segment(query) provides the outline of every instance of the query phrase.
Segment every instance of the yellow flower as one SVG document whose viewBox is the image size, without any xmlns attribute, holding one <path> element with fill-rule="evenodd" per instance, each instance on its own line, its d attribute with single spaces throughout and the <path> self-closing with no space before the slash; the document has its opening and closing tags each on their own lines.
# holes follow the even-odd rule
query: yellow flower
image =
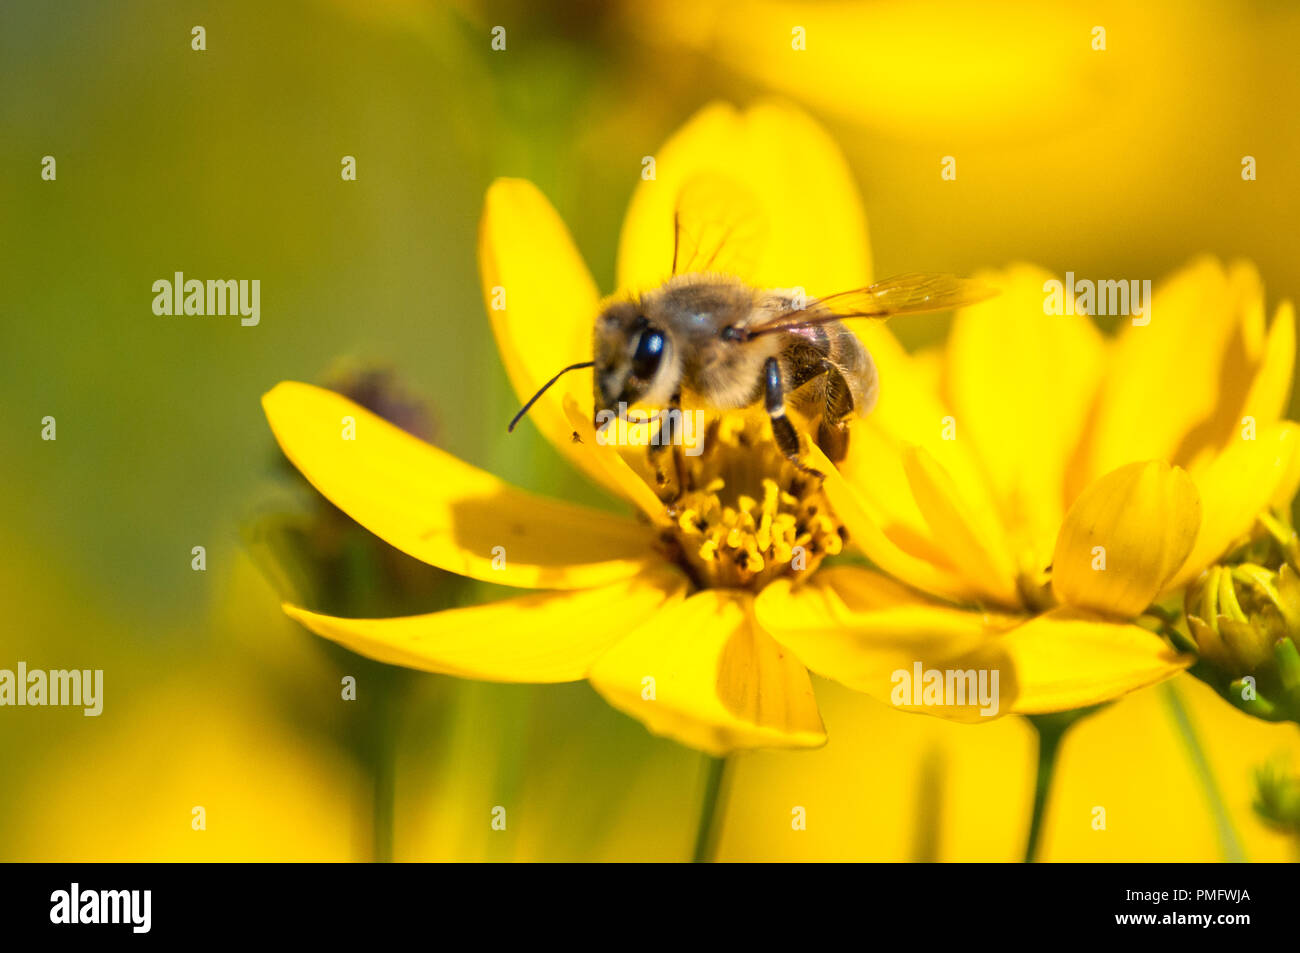
<svg viewBox="0 0 1300 953">
<path fill-rule="evenodd" d="M 1042 713 L 1088 706 L 1169 677 L 1192 662 L 1135 620 L 1154 603 L 1186 585 L 1234 544 L 1270 505 L 1291 500 L 1297 484 L 1297 425 L 1279 419 L 1289 395 L 1294 355 L 1294 313 L 1285 303 L 1267 328 L 1259 276 L 1251 266 L 1199 260 L 1156 289 L 1146 320 L 1126 318 L 1117 336 L 1105 338 L 1087 316 L 1044 314 L 1050 274 L 1024 264 L 981 277 L 1003 294 L 958 312 L 944 351 L 910 357 L 873 328 L 863 332 L 881 370 L 881 398 L 875 413 L 855 430 L 849 457 L 823 488 L 851 536 L 879 567 L 929 598 L 865 569 L 837 566 L 798 589 L 781 580 L 758 597 L 760 623 L 814 670 L 879 697 L 892 696 L 891 672 L 919 661 L 939 668 L 996 670 L 1000 673 L 1000 712 Z M 961 719 L 979 719 L 976 705 L 923 709 Z"/>
<path fill-rule="evenodd" d="M 407 618 L 344 620 L 286 604 L 285 611 L 317 633 L 374 659 L 428 671 L 499 681 L 560 682 L 586 678 L 614 706 L 642 720 L 651 730 L 712 753 L 757 746 L 813 747 L 826 739 L 805 666 L 754 623 L 753 595 L 777 578 L 802 579 L 840 547 L 843 535 L 814 478 L 786 462 L 751 421 L 727 418 L 699 457 L 683 456 L 691 489 L 669 513 L 646 481 L 645 449 L 598 446 L 593 430 L 591 378 L 571 373 L 548 391 L 529 412 L 532 421 L 577 468 L 639 509 L 639 520 L 532 495 L 409 435 L 335 393 L 297 382 L 280 383 L 262 401 L 271 426 L 286 455 L 322 494 L 376 535 L 416 558 L 471 578 L 538 591 L 484 605 Z M 672 272 L 675 207 L 690 183 L 721 176 L 753 198 L 767 238 L 741 277 L 760 287 L 803 287 L 810 296 L 861 287 L 871 278 L 866 226 L 846 164 L 824 132 L 804 116 L 781 105 L 762 104 L 742 114 L 723 104 L 704 108 L 656 154 L 657 178 L 638 183 L 624 224 L 618 258 L 617 290 L 624 295 L 660 285 Z M 501 179 L 489 189 L 480 229 L 480 273 L 497 344 L 515 392 L 525 400 L 561 368 L 589 357 L 598 290 L 559 216 L 533 184 Z"/>
</svg>

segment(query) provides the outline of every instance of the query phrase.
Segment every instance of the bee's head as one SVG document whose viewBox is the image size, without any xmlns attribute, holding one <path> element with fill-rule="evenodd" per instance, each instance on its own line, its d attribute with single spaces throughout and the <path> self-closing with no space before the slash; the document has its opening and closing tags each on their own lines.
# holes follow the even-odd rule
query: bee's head
<svg viewBox="0 0 1300 953">
<path fill-rule="evenodd" d="M 621 401 L 629 406 L 641 404 L 653 409 L 665 408 L 680 381 L 680 370 L 675 359 L 673 343 L 664 328 L 653 323 L 639 303 L 625 301 L 612 304 L 603 311 L 596 322 L 594 340 L 594 388 L 595 410 L 598 415 L 602 410 L 616 411 Z"/>
</svg>

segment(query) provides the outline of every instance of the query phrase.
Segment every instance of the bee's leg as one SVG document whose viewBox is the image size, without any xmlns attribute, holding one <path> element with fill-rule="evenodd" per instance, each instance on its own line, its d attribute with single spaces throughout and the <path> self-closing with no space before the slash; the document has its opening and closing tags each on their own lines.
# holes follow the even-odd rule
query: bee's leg
<svg viewBox="0 0 1300 953">
<path fill-rule="evenodd" d="M 854 399 L 851 391 L 841 372 L 833 363 L 825 361 L 824 408 L 817 436 L 818 445 L 833 463 L 840 463 L 847 455 L 849 436 L 849 423 L 854 413 Z"/>
<path fill-rule="evenodd" d="M 681 396 L 679 391 L 670 398 L 667 411 L 669 415 L 661 425 L 660 432 L 661 443 L 658 449 L 662 450 L 664 445 L 663 440 L 666 434 L 667 443 L 671 445 L 676 484 L 676 488 L 670 500 L 665 502 L 671 502 L 681 497 L 689 488 L 687 484 L 687 471 L 682 443 L 683 437 L 681 422 Z"/>
<path fill-rule="evenodd" d="M 671 503 L 678 499 L 685 491 L 685 467 L 678 433 L 674 433 L 672 412 L 680 413 L 680 393 L 676 393 L 671 399 L 664 418 L 661 422 L 654 441 L 649 444 L 649 457 L 654 473 L 657 486 L 657 494 L 662 502 Z M 671 444 L 675 484 L 670 482 L 663 465 L 664 461 L 663 452 Z"/>
<path fill-rule="evenodd" d="M 786 457 L 803 471 L 820 476 L 819 472 L 806 466 L 800 458 L 800 447 L 797 433 L 786 415 L 785 400 L 785 392 L 778 357 L 772 356 L 767 359 L 764 366 L 765 408 L 770 418 L 774 438 L 778 447 Z"/>
<path fill-rule="evenodd" d="M 848 421 L 830 421 L 824 418 L 819 425 L 816 441 L 818 446 L 832 462 L 838 464 L 842 462 L 847 454 L 849 438 Z"/>
<path fill-rule="evenodd" d="M 688 486 L 688 472 L 684 457 L 684 432 L 681 421 L 681 396 L 679 391 L 672 396 L 669 403 L 670 411 L 675 412 L 677 423 L 677 430 L 671 443 L 677 482 L 677 496 L 679 497 L 692 487 Z"/>
<path fill-rule="evenodd" d="M 664 465 L 666 461 L 664 454 L 665 445 L 657 438 L 649 444 L 647 450 L 649 463 L 653 472 L 656 488 L 656 492 L 662 502 L 670 503 L 680 495 L 680 487 L 675 488 L 669 478 Z"/>
</svg>

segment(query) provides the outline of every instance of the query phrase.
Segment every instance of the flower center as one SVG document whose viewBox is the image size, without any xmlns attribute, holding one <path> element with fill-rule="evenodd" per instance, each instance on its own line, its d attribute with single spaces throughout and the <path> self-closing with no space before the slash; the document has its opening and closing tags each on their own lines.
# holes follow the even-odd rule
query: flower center
<svg viewBox="0 0 1300 953">
<path fill-rule="evenodd" d="M 668 506 L 674 525 L 662 533 L 660 543 L 666 555 L 684 568 L 700 588 L 740 588 L 758 591 L 778 577 L 800 578 L 813 572 L 825 556 L 840 553 L 848 533 L 833 514 L 821 490 L 820 478 L 791 464 L 776 448 L 763 423 L 752 418 L 732 416 L 713 421 L 705 433 L 696 457 L 674 450 L 682 491 Z M 664 467 L 671 473 L 675 466 L 671 460 Z"/>
</svg>

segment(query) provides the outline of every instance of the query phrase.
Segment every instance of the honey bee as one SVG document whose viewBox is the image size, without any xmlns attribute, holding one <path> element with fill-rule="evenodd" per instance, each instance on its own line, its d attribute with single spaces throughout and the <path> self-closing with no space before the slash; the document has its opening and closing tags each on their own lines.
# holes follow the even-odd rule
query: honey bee
<svg viewBox="0 0 1300 953">
<path fill-rule="evenodd" d="M 799 437 L 786 412 L 792 409 L 816 428 L 816 443 L 832 462 L 839 463 L 847 454 L 850 422 L 868 413 L 876 403 L 879 382 L 874 362 L 863 344 L 843 321 L 945 310 L 978 302 L 996 293 L 980 282 L 943 274 L 906 274 L 820 298 L 807 299 L 799 289 L 756 289 L 718 266 L 723 247 L 745 245 L 737 237 L 748 234 L 734 223 L 715 223 L 705 231 L 714 241 L 690 238 L 680 207 L 674 219 L 674 251 L 671 276 L 659 287 L 631 299 L 608 302 L 594 320 L 593 359 L 566 367 L 529 401 L 510 424 L 511 430 L 536 399 L 565 372 L 592 367 L 596 418 L 608 418 L 620 407 L 690 408 L 717 411 L 739 411 L 760 405 L 769 417 L 774 441 L 786 457 L 802 468 Z"/>
</svg>

